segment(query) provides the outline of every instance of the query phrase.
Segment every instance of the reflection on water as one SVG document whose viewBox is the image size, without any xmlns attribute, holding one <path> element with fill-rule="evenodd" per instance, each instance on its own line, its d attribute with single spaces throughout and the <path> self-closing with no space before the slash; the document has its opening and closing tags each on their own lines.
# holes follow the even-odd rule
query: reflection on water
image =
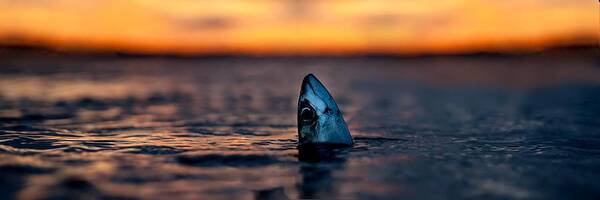
<svg viewBox="0 0 600 200">
<path fill-rule="evenodd" d="M 600 185 L 595 180 L 599 178 L 600 154 L 598 131 L 600 127 L 600 71 L 595 57 L 586 53 L 562 56 L 449 57 L 397 59 L 385 58 L 218 58 L 183 59 L 165 58 L 88 58 L 52 56 L 33 59 L 18 56 L 0 61 L 0 192 L 10 197 L 26 199 L 101 198 L 224 199 L 375 198 L 388 199 L 407 198 L 430 199 L 481 198 L 504 199 L 593 199 L 599 197 Z M 352 148 L 297 148 L 296 101 L 302 76 L 309 72 L 317 74 L 332 92 L 344 113 L 356 143 Z"/>
<path fill-rule="evenodd" d="M 343 171 L 346 160 L 348 155 L 349 147 L 339 147 L 327 145 L 319 145 L 315 146 L 311 145 L 298 146 L 298 160 L 305 163 L 302 164 L 299 171 L 302 176 L 302 180 L 299 185 L 300 199 L 312 199 L 326 197 L 342 197 L 340 195 L 339 188 L 335 186 L 334 179 L 331 174 L 337 171 Z"/>
</svg>

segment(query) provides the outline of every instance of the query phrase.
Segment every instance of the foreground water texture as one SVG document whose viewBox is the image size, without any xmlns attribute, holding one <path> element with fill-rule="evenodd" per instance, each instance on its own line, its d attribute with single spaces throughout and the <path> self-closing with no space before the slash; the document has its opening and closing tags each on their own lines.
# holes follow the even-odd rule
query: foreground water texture
<svg viewBox="0 0 600 200">
<path fill-rule="evenodd" d="M 3 56 L 0 62 L 0 193 L 4 198 L 41 199 L 85 198 L 152 199 L 292 199 L 308 198 L 377 199 L 417 198 L 422 199 L 598 199 L 600 194 L 600 63 L 596 53 L 571 51 L 534 55 L 512 56 L 473 56 L 394 58 L 252 58 L 230 57 L 197 58 L 92 56 L 67 56 L 50 53 L 13 53 Z M 299 152 L 297 148 L 296 106 L 301 80 L 309 72 L 320 78 L 336 98 L 355 140 L 354 147 L 327 151 Z"/>
</svg>

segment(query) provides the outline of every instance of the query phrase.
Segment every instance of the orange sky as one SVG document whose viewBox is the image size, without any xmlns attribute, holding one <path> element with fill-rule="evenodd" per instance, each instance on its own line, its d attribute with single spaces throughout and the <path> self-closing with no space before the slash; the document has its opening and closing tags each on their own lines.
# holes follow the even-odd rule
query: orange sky
<svg viewBox="0 0 600 200">
<path fill-rule="evenodd" d="M 360 1 L 356 0 L 237 0 L 182 0 L 178 1 L 146 0 L 0 0 L 0 44 L 15 44 L 38 45 L 65 50 L 99 50 L 147 53 L 235 53 L 258 54 L 381 53 L 450 53 L 480 51 L 533 50 L 559 45 L 580 44 L 595 44 L 599 36 L 599 6 L 597 0 L 402 0 L 395 1 L 387 0 Z"/>
</svg>

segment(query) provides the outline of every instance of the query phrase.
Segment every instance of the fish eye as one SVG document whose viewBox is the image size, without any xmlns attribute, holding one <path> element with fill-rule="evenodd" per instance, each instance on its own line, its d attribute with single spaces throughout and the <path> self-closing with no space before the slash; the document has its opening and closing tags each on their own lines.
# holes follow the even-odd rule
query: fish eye
<svg viewBox="0 0 600 200">
<path fill-rule="evenodd" d="M 300 119 L 303 121 L 312 121 L 316 116 L 316 114 L 313 109 L 306 107 L 302 109 L 300 113 Z"/>
</svg>

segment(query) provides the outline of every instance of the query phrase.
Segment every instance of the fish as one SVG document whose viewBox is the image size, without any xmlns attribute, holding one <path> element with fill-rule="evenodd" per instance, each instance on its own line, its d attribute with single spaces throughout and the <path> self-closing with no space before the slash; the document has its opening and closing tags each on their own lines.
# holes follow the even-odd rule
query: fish
<svg viewBox="0 0 600 200">
<path fill-rule="evenodd" d="M 316 76 L 312 74 L 307 74 L 302 81 L 298 103 L 298 110 L 297 117 L 299 141 L 299 145 L 322 144 L 327 144 L 347 146 L 352 146 L 354 142 L 343 116 L 332 96 L 322 83 L 318 80 Z"/>
</svg>

